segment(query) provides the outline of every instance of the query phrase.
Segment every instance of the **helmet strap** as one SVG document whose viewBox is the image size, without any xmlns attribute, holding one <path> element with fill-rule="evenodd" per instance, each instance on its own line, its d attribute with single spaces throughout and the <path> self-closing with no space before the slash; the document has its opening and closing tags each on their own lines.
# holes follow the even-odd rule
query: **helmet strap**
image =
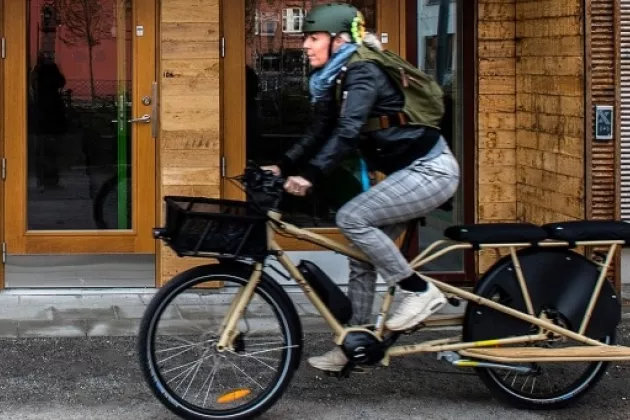
<svg viewBox="0 0 630 420">
<path fill-rule="evenodd" d="M 329 55 L 328 57 L 329 61 L 332 57 L 333 53 L 333 47 L 334 41 L 336 37 L 336 34 L 331 33 L 330 36 L 329 49 L 328 53 Z"/>
</svg>

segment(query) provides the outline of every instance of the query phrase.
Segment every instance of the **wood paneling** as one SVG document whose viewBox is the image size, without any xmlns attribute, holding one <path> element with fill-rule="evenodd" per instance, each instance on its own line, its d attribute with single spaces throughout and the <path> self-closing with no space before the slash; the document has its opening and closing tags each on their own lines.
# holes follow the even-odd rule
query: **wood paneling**
<svg viewBox="0 0 630 420">
<path fill-rule="evenodd" d="M 222 91 L 221 102 L 222 106 L 221 125 L 222 135 L 221 154 L 226 157 L 226 164 L 225 171 L 227 178 L 239 175 L 245 166 L 246 153 L 245 136 L 245 105 L 243 100 L 245 96 L 245 67 L 246 59 L 245 6 L 243 0 L 233 1 L 224 0 L 221 15 L 222 22 L 221 29 L 226 41 L 226 56 L 222 61 L 221 86 L 225 86 L 229 80 L 229 95 L 226 89 Z M 235 184 L 224 179 L 221 186 L 221 195 L 225 198 L 244 200 L 246 195 Z"/>
<path fill-rule="evenodd" d="M 478 0 L 478 79 L 477 83 L 478 97 L 477 154 L 477 197 L 476 220 L 481 223 L 512 221 L 516 219 L 516 81 L 515 35 L 516 27 L 514 1 Z M 497 259 L 494 252 L 478 252 L 478 272 L 483 273 Z"/>
<path fill-rule="evenodd" d="M 160 48 L 161 52 L 160 71 L 161 97 L 160 119 L 161 123 L 159 160 L 160 164 L 160 221 L 164 218 L 161 201 L 165 195 L 201 195 L 211 197 L 220 197 L 221 100 L 220 57 L 220 0 L 165 0 L 161 2 L 160 19 Z M 192 266 L 212 262 L 205 259 L 179 258 L 169 249 L 160 243 L 158 263 L 158 283 L 162 284 L 176 274 Z"/>
<path fill-rule="evenodd" d="M 478 222 L 513 221 L 525 221 L 537 223 L 580 218 L 585 214 L 584 135 L 585 83 L 583 18 L 584 8 L 580 0 L 479 0 L 478 47 L 479 60 L 478 179 Z M 479 259 L 479 271 L 483 273 L 496 258 L 494 253 L 482 252 Z"/>
<path fill-rule="evenodd" d="M 540 224 L 556 220 L 580 217 L 583 213 L 582 199 L 583 195 L 583 149 L 581 141 L 573 141 L 582 137 L 583 84 L 580 80 L 583 76 L 583 60 L 581 46 L 581 30 L 579 26 L 580 7 L 570 2 L 543 3 L 539 9 L 531 2 L 517 1 L 517 61 L 517 171 L 518 219 Z M 574 103 L 575 114 L 571 115 L 559 105 L 564 102 Z M 551 45 L 569 45 L 569 48 L 559 49 Z M 571 189 L 569 185 L 579 188 Z"/>
<path fill-rule="evenodd" d="M 388 33 L 388 43 L 383 45 L 388 49 L 399 54 L 403 54 L 404 46 L 402 41 L 405 35 L 404 16 L 404 0 L 376 0 L 377 30 L 379 34 L 384 33 Z"/>
<path fill-rule="evenodd" d="M 580 0 L 544 1 L 516 0 L 517 112 L 517 208 L 519 220 L 540 224 L 554 221 L 583 218 L 584 214 L 584 96 L 583 9 Z"/>
</svg>

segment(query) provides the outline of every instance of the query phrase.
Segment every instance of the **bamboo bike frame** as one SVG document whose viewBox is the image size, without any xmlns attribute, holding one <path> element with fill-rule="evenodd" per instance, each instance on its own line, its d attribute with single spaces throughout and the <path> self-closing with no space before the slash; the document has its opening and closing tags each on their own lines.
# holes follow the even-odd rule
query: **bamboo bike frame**
<svg viewBox="0 0 630 420">
<path fill-rule="evenodd" d="M 508 248 L 527 309 L 527 314 L 445 283 L 419 272 L 420 278 L 432 283 L 445 294 L 488 307 L 537 326 L 539 330 L 537 334 L 470 342 L 463 342 L 457 337 L 421 342 L 413 345 L 393 346 L 388 349 L 382 364 L 388 366 L 390 357 L 402 356 L 420 353 L 432 353 L 448 351 L 458 352 L 463 355 L 497 362 L 534 361 L 617 360 L 630 360 L 630 347 L 608 345 L 585 336 L 585 332 L 614 255 L 624 242 L 616 240 L 577 241 L 576 246 L 609 246 L 604 263 L 594 262 L 601 267 L 600 274 L 578 332 L 572 331 L 549 321 L 544 314 L 536 317 L 517 254 L 516 249 L 530 247 L 531 243 L 490 243 L 478 245 L 482 249 Z M 271 251 L 275 251 L 281 264 L 298 284 L 314 306 L 334 332 L 336 344 L 341 344 L 348 333 L 355 331 L 365 331 L 383 341 L 385 333 L 385 320 L 388 316 L 395 289 L 390 286 L 381 305 L 374 331 L 359 327 L 345 327 L 340 324 L 274 239 L 275 234 L 294 237 L 364 262 L 370 261 L 362 252 L 313 232 L 282 221 L 279 213 L 269 211 L 270 219 L 268 223 L 268 246 Z M 261 263 L 257 263 L 249 283 L 238 294 L 224 320 L 218 346 L 219 350 L 230 348 L 235 334 L 234 328 L 250 300 L 257 285 L 263 268 Z M 569 348 L 559 354 L 557 349 L 537 349 L 535 354 L 522 355 L 523 348 L 501 348 L 501 355 L 484 354 L 480 351 L 485 348 L 516 344 L 533 343 L 559 337 L 564 337 L 597 348 L 598 352 L 585 355 L 580 347 Z M 416 271 L 427 263 L 455 250 L 473 249 L 473 244 L 448 240 L 440 240 L 435 242 L 411 261 L 410 265 Z M 464 316 L 446 317 L 427 318 L 423 323 L 426 328 L 463 325 Z M 570 243 L 554 240 L 539 241 L 539 247 L 566 247 Z M 439 251 L 433 251 L 442 245 L 448 245 Z M 549 356 L 543 355 L 549 351 Z"/>
</svg>

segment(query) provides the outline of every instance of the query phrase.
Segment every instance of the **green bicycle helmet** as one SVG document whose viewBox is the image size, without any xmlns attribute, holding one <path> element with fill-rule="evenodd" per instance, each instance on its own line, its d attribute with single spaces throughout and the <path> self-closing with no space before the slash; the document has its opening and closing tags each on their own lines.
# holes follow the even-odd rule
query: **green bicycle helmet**
<svg viewBox="0 0 630 420">
<path fill-rule="evenodd" d="M 330 3 L 317 6 L 310 10 L 305 17 L 303 23 L 303 33 L 322 32 L 328 32 L 333 38 L 340 33 L 345 32 L 350 33 L 353 43 L 360 43 L 365 33 L 365 20 L 363 14 L 355 7 L 349 4 L 337 3 Z"/>
</svg>

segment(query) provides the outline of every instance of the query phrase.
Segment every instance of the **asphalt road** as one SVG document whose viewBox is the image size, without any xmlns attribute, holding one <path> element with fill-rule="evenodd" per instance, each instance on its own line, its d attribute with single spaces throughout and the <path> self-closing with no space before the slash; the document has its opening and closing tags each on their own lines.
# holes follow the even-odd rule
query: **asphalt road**
<svg viewBox="0 0 630 420">
<path fill-rule="evenodd" d="M 468 371 L 454 368 L 429 356 L 416 356 L 397 359 L 390 369 L 380 368 L 370 373 L 357 375 L 343 381 L 319 375 L 304 362 L 289 390 L 277 404 L 261 418 L 278 420 L 323 419 L 528 419 L 630 419 L 630 364 L 613 363 L 605 377 L 592 392 L 571 408 L 552 412 L 532 412 L 515 410 L 495 400 L 477 377 Z M 133 338 L 47 338 L 47 339 L 0 340 L 0 419 L 20 420 L 24 419 L 85 420 L 117 419 L 155 420 L 178 419 L 153 398 L 143 381 L 137 365 Z M 309 334 L 304 357 L 330 349 L 329 335 Z M 621 342 L 630 343 L 630 329 L 628 325 L 621 328 Z M 423 333 L 418 337 L 429 338 L 431 334 Z"/>
</svg>

